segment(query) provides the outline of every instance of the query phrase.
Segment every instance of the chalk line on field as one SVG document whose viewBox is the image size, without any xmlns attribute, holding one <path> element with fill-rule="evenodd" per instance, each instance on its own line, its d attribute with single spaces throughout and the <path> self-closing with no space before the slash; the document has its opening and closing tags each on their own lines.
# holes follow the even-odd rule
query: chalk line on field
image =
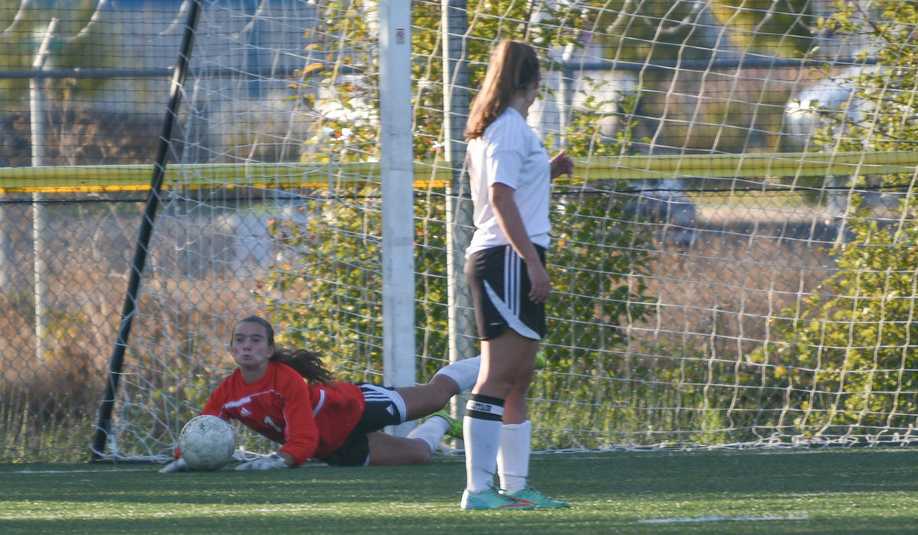
<svg viewBox="0 0 918 535">
<path fill-rule="evenodd" d="M 150 468 L 144 469 L 135 469 L 115 469 L 103 470 L 95 469 L 97 470 L 85 469 L 63 470 L 31 470 L 27 469 L 11 472 L 17 474 L 58 474 L 81 473 L 96 473 L 111 472 L 115 473 L 130 472 L 142 472 L 146 471 L 151 472 Z"/>
<path fill-rule="evenodd" d="M 740 515 L 732 516 L 714 515 L 695 517 L 686 517 L 660 518 L 640 520 L 637 522 L 643 524 L 668 524 L 691 523 L 725 522 L 746 521 L 773 521 L 796 520 L 806 520 L 809 518 L 807 513 L 793 513 L 786 515 Z"/>
</svg>

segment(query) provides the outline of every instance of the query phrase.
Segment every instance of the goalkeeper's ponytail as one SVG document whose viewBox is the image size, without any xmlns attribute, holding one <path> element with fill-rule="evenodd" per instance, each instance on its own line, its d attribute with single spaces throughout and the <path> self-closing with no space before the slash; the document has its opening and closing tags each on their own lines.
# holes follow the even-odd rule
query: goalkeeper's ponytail
<svg viewBox="0 0 918 535">
<path fill-rule="evenodd" d="M 304 349 L 292 350 L 294 349 L 277 348 L 269 360 L 285 364 L 293 369 L 310 382 L 321 383 L 327 384 L 333 380 L 330 372 L 324 367 L 318 354 Z"/>
<path fill-rule="evenodd" d="M 282 363 L 292 368 L 308 381 L 316 383 L 329 383 L 333 381 L 332 373 L 322 364 L 319 354 L 303 349 L 295 349 L 279 348 L 275 346 L 273 326 L 266 320 L 258 316 L 253 315 L 243 319 L 238 323 L 254 323 L 264 327 L 266 334 L 266 340 L 269 346 L 273 347 L 274 351 L 269 360 Z"/>
</svg>

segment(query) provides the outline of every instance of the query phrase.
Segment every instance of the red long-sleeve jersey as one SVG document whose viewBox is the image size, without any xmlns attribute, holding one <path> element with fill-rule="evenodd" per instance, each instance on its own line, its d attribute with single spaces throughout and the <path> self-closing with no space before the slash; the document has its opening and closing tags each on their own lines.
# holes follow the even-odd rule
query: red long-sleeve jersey
<svg viewBox="0 0 918 535">
<path fill-rule="evenodd" d="M 298 466 L 309 459 L 328 456 L 342 445 L 362 416 L 365 403 L 358 386 L 350 383 L 309 384 L 293 369 L 283 363 L 269 362 L 265 375 L 254 383 L 246 384 L 239 369 L 227 378 L 213 391 L 201 413 L 239 421 L 252 430 L 282 445 L 279 451 L 290 455 Z"/>
</svg>

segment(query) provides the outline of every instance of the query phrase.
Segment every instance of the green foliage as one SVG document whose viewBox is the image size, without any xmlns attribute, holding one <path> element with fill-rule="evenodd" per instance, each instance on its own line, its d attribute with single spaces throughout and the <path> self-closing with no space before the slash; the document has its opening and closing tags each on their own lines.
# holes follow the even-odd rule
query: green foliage
<svg viewBox="0 0 918 535">
<path fill-rule="evenodd" d="M 548 335 L 544 342 L 547 365 L 533 386 L 531 395 L 540 399 L 565 399 L 565 404 L 538 404 L 530 410 L 534 421 L 552 422 L 546 431 L 546 437 L 536 439 L 536 447 L 597 447 L 603 443 L 571 432 L 584 429 L 603 430 L 602 437 L 639 430 L 642 424 L 631 406 L 635 398 L 632 387 L 615 380 L 628 375 L 629 360 L 616 357 L 627 344 L 625 325 L 640 321 L 646 316 L 644 275 L 646 271 L 647 255 L 645 248 L 631 248 L 631 244 L 649 242 L 650 238 L 640 227 L 620 225 L 618 219 L 623 210 L 621 198 L 605 193 L 583 192 L 555 198 L 552 215 L 554 242 L 549 257 L 550 273 L 556 298 L 548 303 L 549 315 L 559 318 L 549 322 Z"/>
<path fill-rule="evenodd" d="M 790 95 L 790 86 L 776 78 L 767 79 L 746 73 L 733 81 L 721 67 L 680 69 L 634 68 L 640 65 L 694 63 L 703 65 L 712 60 L 727 61 L 736 54 L 752 53 L 770 57 L 802 57 L 812 48 L 810 2 L 803 0 L 776 2 L 769 0 L 720 0 L 709 2 L 635 2 L 617 0 L 601 2 L 587 2 L 574 27 L 583 28 L 582 38 L 600 46 L 605 58 L 623 63 L 621 68 L 638 78 L 641 121 L 638 130 L 656 146 L 681 147 L 686 150 L 739 153 L 746 152 L 773 151 L 780 139 L 783 115 L 776 111 L 783 108 Z"/>
<path fill-rule="evenodd" d="M 826 112 L 827 127 L 818 130 L 815 150 L 874 151 L 913 150 L 914 140 L 918 138 L 918 122 L 914 121 L 915 114 L 914 89 L 918 83 L 918 52 L 912 44 L 912 34 L 918 22 L 918 11 L 913 2 L 902 0 L 884 0 L 872 3 L 871 13 L 864 13 L 856 2 L 844 2 L 839 5 L 839 11 L 820 25 L 827 31 L 858 35 L 867 34 L 877 47 L 869 53 L 876 58 L 878 68 L 865 68 L 849 81 L 854 90 L 853 101 L 858 109 L 849 111 L 843 118 L 836 113 Z M 911 172 L 904 175 L 889 175 L 882 177 L 882 185 L 908 185 L 912 179 Z"/>
<path fill-rule="evenodd" d="M 339 378 L 364 381 L 380 381 L 372 372 L 381 369 L 382 320 L 381 219 L 377 190 L 367 185 L 358 192 L 364 196 L 324 197 L 309 205 L 306 224 L 290 219 L 273 221 L 269 229 L 293 254 L 283 263 L 276 265 L 266 285 L 271 294 L 285 297 L 268 299 L 272 318 L 288 328 L 278 341 L 282 344 L 308 348 L 320 352 Z M 443 359 L 446 353 L 445 261 L 444 205 L 441 198 L 418 198 L 415 204 L 415 220 L 428 223 L 418 227 L 415 266 L 417 276 L 415 297 L 419 355 Z"/>
<path fill-rule="evenodd" d="M 877 46 L 869 52 L 877 61 L 878 68 L 866 67 L 845 80 L 845 85 L 853 88 L 853 94 L 843 109 L 821 109 L 822 126 L 816 130 L 811 148 L 812 152 L 841 151 L 882 151 L 913 150 L 914 140 L 918 138 L 918 124 L 914 119 L 915 114 L 914 89 L 918 83 L 918 52 L 909 43 L 910 33 L 918 22 L 918 12 L 912 2 L 901 0 L 885 0 L 872 3 L 870 12 L 865 12 L 858 2 L 846 1 L 838 3 L 838 11 L 831 17 L 820 22 L 820 29 L 841 35 L 866 36 Z M 905 187 L 914 179 L 911 173 L 878 176 L 852 176 L 856 185 L 894 186 Z M 861 53 L 862 60 L 867 55 L 866 51 Z M 804 183 L 816 187 L 820 184 Z"/>
<path fill-rule="evenodd" d="M 116 55 L 99 53 L 100 50 L 110 50 L 114 46 L 112 32 L 99 31 L 98 25 L 89 25 L 98 2 L 94 0 L 31 2 L 20 12 L 22 2 L 18 0 L 0 0 L 0 48 L 4 49 L 0 57 L 0 70 L 31 70 L 36 54 L 52 18 L 56 16 L 59 20 L 45 67 L 50 68 L 78 67 L 93 68 L 112 66 Z M 55 93 L 54 100 L 70 100 L 75 92 L 93 90 L 104 82 L 96 80 L 65 79 L 48 82 L 48 87 Z M 29 79 L 15 80 L 0 80 L 0 90 L 8 100 L 12 95 L 23 99 L 28 93 Z"/>
<path fill-rule="evenodd" d="M 809 50 L 812 45 L 811 27 L 813 25 L 810 0 L 788 0 L 777 2 L 770 0 L 717 0 L 712 3 L 712 10 L 717 21 L 729 28 L 732 41 L 746 50 L 789 57 L 799 57 Z"/>
<path fill-rule="evenodd" d="M 751 356 L 754 361 L 773 368 L 776 381 L 798 392 L 792 403 L 800 411 L 793 423 L 799 433 L 819 434 L 841 425 L 906 427 L 913 424 L 918 407 L 913 396 L 918 380 L 908 369 L 914 368 L 915 341 L 918 337 L 918 321 L 915 316 L 918 255 L 918 215 L 912 193 L 900 202 L 898 212 L 881 224 L 855 193 L 848 208 L 847 241 L 834 247 L 838 270 L 821 284 L 818 290 L 801 302 L 799 309 L 787 310 L 771 321 L 773 338 Z M 862 114 L 828 115 L 828 125 L 818 132 L 816 150 L 885 151 L 909 149 L 918 135 L 912 91 L 918 81 L 918 51 L 905 43 L 918 18 L 913 2 L 891 0 L 873 3 L 872 13 L 863 12 L 858 2 L 840 3 L 838 13 L 821 24 L 834 32 L 866 33 L 880 45 L 875 53 L 882 68 L 864 70 L 852 79 Z M 913 179 L 911 175 L 853 176 L 856 183 L 906 187 Z"/>
<path fill-rule="evenodd" d="M 918 377 L 908 370 L 914 367 L 914 341 L 918 339 L 918 322 L 915 317 L 916 301 L 915 267 L 918 263 L 918 225 L 914 213 L 906 224 L 882 228 L 876 221 L 861 217 L 851 219 L 852 242 L 836 245 L 837 271 L 801 303 L 800 315 L 795 317 L 790 309 L 772 321 L 773 339 L 751 355 L 752 361 L 775 367 L 777 379 L 796 392 L 794 404 L 802 413 L 792 422 L 800 433 L 815 434 L 843 425 L 908 427 L 918 409 L 918 403 L 910 393 L 918 389 Z"/>
<path fill-rule="evenodd" d="M 303 80 L 301 84 L 307 86 L 315 81 L 322 89 L 317 93 L 305 90 L 303 98 L 307 106 L 323 110 L 322 119 L 312 125 L 312 135 L 305 142 L 301 157 L 303 161 L 322 163 L 360 161 L 366 161 L 378 158 L 378 123 L 374 109 L 378 100 L 378 65 L 372 46 L 376 36 L 369 22 L 378 17 L 375 2 L 327 0 L 317 2 L 317 11 L 321 21 L 319 25 L 306 31 L 305 38 L 310 43 L 306 46 L 307 62 L 300 74 Z M 342 43 L 348 43 L 347 49 L 341 50 Z"/>
<path fill-rule="evenodd" d="M 571 155 L 586 159 L 596 156 L 614 156 L 627 153 L 633 142 L 633 132 L 639 121 L 634 119 L 638 98 L 634 95 L 624 95 L 619 102 L 614 96 L 602 98 L 598 95 L 609 95 L 601 90 L 586 97 L 581 109 L 576 109 L 572 111 L 566 138 L 567 150 Z M 615 120 L 614 138 L 604 135 L 601 125 L 603 120 Z M 598 83 L 597 90 L 605 84 Z M 609 110 L 614 110 L 610 115 Z M 615 188 L 613 184 L 608 186 Z"/>
<path fill-rule="evenodd" d="M 721 29 L 712 27 L 698 14 L 704 3 L 680 0 L 673 2 L 632 2 L 625 0 L 589 2 L 592 8 L 583 10 L 578 27 L 591 30 L 612 57 L 622 60 L 657 62 L 664 61 L 709 59 L 713 53 L 713 42 L 720 39 Z M 719 0 L 711 2 L 710 8 L 715 20 L 730 30 L 725 34 L 733 45 L 742 49 L 791 57 L 800 56 L 810 48 L 812 36 L 807 26 L 810 2 L 806 0 L 789 0 L 785 2 L 774 2 L 770 0 Z"/>
<path fill-rule="evenodd" d="M 694 24 L 686 23 L 695 17 L 697 12 L 696 3 L 683 1 L 671 2 L 632 2 L 625 0 L 614 0 L 610 2 L 594 2 L 594 8 L 602 8 L 597 18 L 595 10 L 584 11 L 582 23 L 584 28 L 595 28 L 595 36 L 612 57 L 623 60 L 656 62 L 677 59 L 705 59 L 712 52 L 705 46 L 685 46 L 698 33 Z M 596 20 L 586 20 L 594 16 Z"/>
</svg>

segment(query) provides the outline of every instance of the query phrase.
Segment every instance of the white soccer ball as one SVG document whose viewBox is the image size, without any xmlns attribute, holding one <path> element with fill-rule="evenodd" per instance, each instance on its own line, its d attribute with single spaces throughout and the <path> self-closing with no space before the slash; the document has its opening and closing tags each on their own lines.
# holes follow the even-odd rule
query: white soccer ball
<svg viewBox="0 0 918 535">
<path fill-rule="evenodd" d="M 191 470 L 216 470 L 222 467 L 232 460 L 232 456 L 236 446 L 235 430 L 230 424 L 218 417 L 210 415 L 200 415 L 189 420 L 183 428 L 180 434 L 178 443 L 182 457 Z"/>
</svg>

